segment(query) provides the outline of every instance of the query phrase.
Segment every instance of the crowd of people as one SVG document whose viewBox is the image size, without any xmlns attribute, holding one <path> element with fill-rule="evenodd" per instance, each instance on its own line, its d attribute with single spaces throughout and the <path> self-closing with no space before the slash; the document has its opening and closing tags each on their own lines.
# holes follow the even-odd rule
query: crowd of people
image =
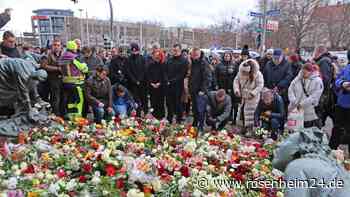
<svg viewBox="0 0 350 197">
<path fill-rule="evenodd" d="M 350 130 L 350 125 L 346 118 L 350 111 L 350 64 L 344 68 L 340 67 L 324 46 L 319 46 L 315 50 L 313 59 L 304 61 L 298 53 L 285 54 L 281 49 L 267 49 L 262 58 L 254 59 L 250 57 L 248 46 L 244 46 L 240 54 L 228 51 L 221 55 L 213 53 L 208 58 L 199 48 L 183 49 L 180 44 L 175 44 L 170 52 L 166 52 L 155 44 L 149 53 L 142 54 L 140 47 L 136 43 L 132 43 L 129 49 L 130 53 L 126 55 L 121 48 L 114 47 L 110 50 L 92 48 L 87 46 L 82 47 L 79 39 L 63 43 L 58 39 L 53 40 L 51 45 L 48 49 L 42 50 L 25 45 L 20 48 L 16 45 L 16 38 L 11 32 L 7 31 L 3 35 L 3 40 L 0 46 L 1 61 L 19 58 L 40 64 L 40 69 L 47 71 L 47 79 L 36 84 L 36 90 L 41 99 L 51 104 L 52 112 L 57 115 L 69 119 L 82 116 L 92 113 L 95 121 L 99 123 L 104 119 L 111 119 L 115 116 L 125 117 L 134 114 L 141 117 L 151 113 L 156 119 L 165 119 L 170 122 L 182 123 L 187 117 L 193 117 L 192 125 L 202 131 L 206 129 L 205 125 L 214 130 L 221 130 L 228 124 L 236 125 L 241 121 L 243 126 L 242 133 L 249 136 L 255 127 L 262 127 L 271 131 L 273 139 L 277 139 L 279 135 L 283 134 L 289 113 L 295 110 L 302 110 L 304 117 L 304 127 L 323 127 L 328 117 L 332 119 L 334 126 L 330 140 L 330 146 L 335 150 L 341 143 L 350 144 L 347 134 Z"/>
</svg>

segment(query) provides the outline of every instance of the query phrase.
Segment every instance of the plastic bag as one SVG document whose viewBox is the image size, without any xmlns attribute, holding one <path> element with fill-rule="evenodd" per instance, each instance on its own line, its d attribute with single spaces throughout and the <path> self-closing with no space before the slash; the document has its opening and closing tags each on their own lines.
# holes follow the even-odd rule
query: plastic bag
<svg viewBox="0 0 350 197">
<path fill-rule="evenodd" d="M 302 109 L 298 109 L 296 108 L 290 112 L 288 116 L 287 127 L 289 131 L 297 131 L 304 128 L 304 110 Z"/>
</svg>

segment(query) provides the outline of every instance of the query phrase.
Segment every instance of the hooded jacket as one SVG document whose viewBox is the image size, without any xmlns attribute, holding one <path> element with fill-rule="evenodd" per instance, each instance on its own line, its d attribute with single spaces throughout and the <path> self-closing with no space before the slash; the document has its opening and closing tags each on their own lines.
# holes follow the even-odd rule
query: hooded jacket
<svg viewBox="0 0 350 197">
<path fill-rule="evenodd" d="M 350 91 L 346 91 L 342 86 L 344 82 L 350 82 L 350 64 L 348 64 L 338 75 L 336 79 L 335 84 L 337 92 L 337 105 L 338 105 L 343 108 L 350 109 Z"/>
<path fill-rule="evenodd" d="M 74 53 L 69 51 L 65 51 L 59 60 L 58 66 L 59 65 L 62 69 L 63 83 L 68 84 L 74 84 L 79 85 L 84 83 L 85 75 L 88 71 L 88 66 L 84 63 L 82 63 L 77 60 L 77 55 Z"/>
<path fill-rule="evenodd" d="M 265 87 L 272 89 L 276 87 L 278 87 L 279 90 L 286 89 L 288 88 L 290 83 L 293 79 L 293 75 L 292 72 L 291 67 L 287 60 L 286 61 L 285 57 L 279 65 L 275 65 L 274 61 L 269 61 L 266 65 L 263 73 L 264 75 Z"/>
<path fill-rule="evenodd" d="M 246 127 L 255 125 L 254 124 L 254 114 L 259 101 L 261 92 L 264 86 L 264 79 L 260 71 L 259 70 L 259 65 L 256 61 L 252 59 L 248 59 L 248 60 L 242 62 L 239 67 L 239 72 L 236 77 L 234 81 L 233 87 L 235 92 L 239 92 L 242 101 L 241 101 L 244 106 L 243 112 L 244 114 L 244 122 Z M 245 76 L 242 74 L 243 66 L 247 61 L 253 61 L 254 65 L 253 70 L 254 77 L 252 81 L 250 81 L 249 76 Z"/>
<path fill-rule="evenodd" d="M 317 120 L 318 117 L 315 111 L 315 107 L 319 105 L 320 98 L 323 92 L 324 88 L 322 80 L 317 73 L 313 73 L 307 80 L 303 79 L 303 73 L 301 70 L 298 75 L 292 82 L 288 90 L 288 97 L 290 102 L 289 109 L 295 109 L 299 104 L 303 108 L 304 112 L 304 120 L 305 122 Z M 304 92 L 303 86 L 306 90 Z"/>
<path fill-rule="evenodd" d="M 0 29 L 6 25 L 11 19 L 11 16 L 10 15 L 5 13 L 1 13 L 0 16 Z"/>
<path fill-rule="evenodd" d="M 108 77 L 103 80 L 101 79 L 95 74 L 87 80 L 86 85 L 86 93 L 88 102 L 92 105 L 98 105 L 99 102 L 101 102 L 107 107 L 112 107 L 112 90 L 111 83 Z"/>
<path fill-rule="evenodd" d="M 145 82 L 145 76 L 146 70 L 145 59 L 140 55 L 134 55 L 132 54 L 127 60 L 125 68 L 126 73 L 127 77 L 129 83 L 134 84 Z"/>
</svg>

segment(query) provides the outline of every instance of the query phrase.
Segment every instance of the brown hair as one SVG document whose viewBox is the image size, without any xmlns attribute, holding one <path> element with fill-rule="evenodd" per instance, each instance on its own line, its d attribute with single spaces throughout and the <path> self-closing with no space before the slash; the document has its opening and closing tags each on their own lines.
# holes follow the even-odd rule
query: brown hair
<svg viewBox="0 0 350 197">
<path fill-rule="evenodd" d="M 251 82 L 253 81 L 255 76 L 254 76 L 256 72 L 256 67 L 254 61 L 250 60 L 249 60 L 242 65 L 245 67 L 249 66 L 250 67 L 249 78 L 250 82 Z"/>
</svg>

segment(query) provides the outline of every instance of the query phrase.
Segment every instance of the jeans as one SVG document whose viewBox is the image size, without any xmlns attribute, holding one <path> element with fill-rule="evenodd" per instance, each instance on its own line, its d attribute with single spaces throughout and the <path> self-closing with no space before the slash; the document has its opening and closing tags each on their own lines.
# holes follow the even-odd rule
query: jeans
<svg viewBox="0 0 350 197">
<path fill-rule="evenodd" d="M 109 121 L 115 116 L 115 112 L 112 110 L 111 112 L 107 112 L 107 109 L 105 108 L 100 108 L 102 107 L 95 106 L 94 108 L 93 106 L 94 121 L 97 123 L 101 123 L 102 119 L 104 119 L 108 121 Z M 108 113 L 105 113 L 106 112 Z"/>
</svg>

